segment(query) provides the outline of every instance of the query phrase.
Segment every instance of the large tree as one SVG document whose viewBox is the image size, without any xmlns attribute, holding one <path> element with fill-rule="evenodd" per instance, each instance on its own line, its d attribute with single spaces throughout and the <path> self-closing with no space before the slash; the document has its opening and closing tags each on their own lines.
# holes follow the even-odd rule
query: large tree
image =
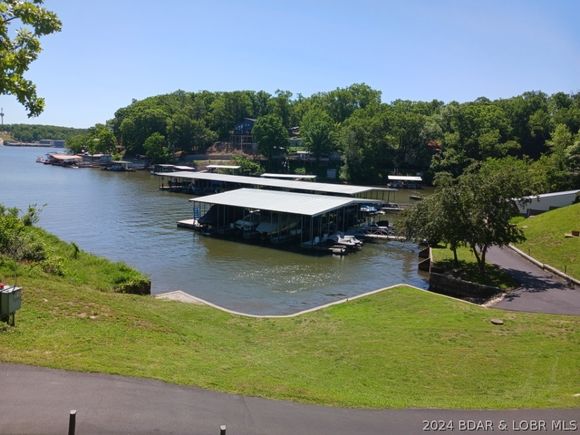
<svg viewBox="0 0 580 435">
<path fill-rule="evenodd" d="M 465 220 L 464 242 L 470 247 L 475 257 L 482 275 L 485 273 L 486 255 L 491 246 L 503 246 L 525 240 L 522 230 L 516 225 L 511 223 L 511 219 L 519 213 L 518 204 L 518 198 L 522 198 L 527 192 L 525 186 L 526 181 L 521 174 L 514 173 L 512 169 L 507 167 L 497 168 L 490 164 L 485 164 L 478 170 L 469 172 L 461 176 L 457 185 L 460 200 L 468 214 Z"/>
<path fill-rule="evenodd" d="M 270 160 L 272 157 L 276 148 L 287 146 L 288 132 L 284 126 L 280 117 L 274 114 L 270 114 L 258 118 L 253 128 L 252 133 L 258 145 L 258 151 Z"/>
<path fill-rule="evenodd" d="M 476 259 L 481 275 L 485 274 L 486 255 L 491 245 L 504 246 L 524 239 L 522 230 L 511 222 L 511 218 L 518 214 L 518 199 L 532 192 L 528 185 L 525 171 L 514 171 L 511 166 L 496 160 L 491 160 L 481 165 L 473 165 L 466 173 L 455 179 L 448 175 L 437 179 L 439 186 L 434 195 L 407 212 L 402 224 L 408 235 L 418 238 L 424 238 L 432 242 L 443 242 L 449 245 L 454 252 L 457 263 L 455 250 L 458 246 L 465 245 L 471 249 Z"/>
<path fill-rule="evenodd" d="M 305 145 L 314 156 L 318 159 L 323 154 L 332 151 L 335 147 L 334 131 L 335 127 L 333 120 L 328 114 L 321 109 L 317 108 L 313 108 L 306 113 L 302 119 L 300 127 L 300 133 Z"/>
<path fill-rule="evenodd" d="M 60 31 L 61 23 L 56 15 L 42 7 L 43 0 L 24 1 L 20 0 L 0 0 L 0 94 L 7 94 L 14 95 L 17 99 L 26 109 L 29 117 L 38 115 L 44 110 L 44 99 L 37 96 L 36 87 L 33 82 L 24 78 L 24 73 L 28 70 L 31 63 L 36 60 L 41 50 L 40 37 L 49 34 Z"/>
<path fill-rule="evenodd" d="M 166 140 L 164 136 L 157 132 L 155 132 L 146 139 L 144 143 L 144 149 L 146 156 L 150 159 L 151 163 L 165 163 L 171 159 L 171 154 L 168 147 L 166 145 Z"/>
</svg>

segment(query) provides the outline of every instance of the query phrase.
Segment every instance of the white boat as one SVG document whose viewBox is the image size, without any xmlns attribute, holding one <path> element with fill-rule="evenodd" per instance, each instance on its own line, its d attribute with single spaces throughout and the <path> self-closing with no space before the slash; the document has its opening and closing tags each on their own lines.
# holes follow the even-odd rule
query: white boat
<svg viewBox="0 0 580 435">
<path fill-rule="evenodd" d="M 363 242 L 355 237 L 354 235 L 345 235 L 342 233 L 338 232 L 329 236 L 327 239 L 337 244 L 353 248 L 359 248 L 362 246 Z"/>
</svg>

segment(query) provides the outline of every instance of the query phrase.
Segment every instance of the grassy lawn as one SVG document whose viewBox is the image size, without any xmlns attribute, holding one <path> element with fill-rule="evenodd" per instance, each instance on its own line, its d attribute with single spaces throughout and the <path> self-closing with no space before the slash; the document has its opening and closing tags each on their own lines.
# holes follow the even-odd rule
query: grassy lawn
<svg viewBox="0 0 580 435">
<path fill-rule="evenodd" d="M 114 284 L 107 275 L 120 265 L 93 269 L 89 272 L 76 271 L 72 264 L 90 264 L 84 252 L 81 259 L 66 259 L 64 276 L 49 275 L 38 267 L 22 266 L 19 282 L 24 288 L 23 307 L 18 313 L 16 328 L 0 327 L 0 360 L 82 371 L 99 372 L 159 379 L 164 381 L 256 396 L 350 407 L 377 407 L 512 408 L 535 407 L 580 407 L 580 399 L 573 395 L 580 392 L 580 317 L 517 313 L 486 309 L 408 287 L 402 287 L 296 318 L 282 319 L 254 319 L 230 315 L 211 308 L 111 292 Z M 489 320 L 495 316 L 506 320 L 503 326 L 493 326 Z M 0 268 L 0 277 L 7 277 L 9 270 Z M 55 242 L 60 248 L 68 250 L 71 246 Z"/>
<path fill-rule="evenodd" d="M 523 220 L 519 224 L 524 231 L 527 241 L 516 246 L 522 250 L 542 262 L 557 268 L 580 280 L 580 237 L 565 238 L 564 234 L 569 233 L 573 230 L 580 230 L 580 204 L 575 204 L 566 207 L 554 210 Z"/>
<path fill-rule="evenodd" d="M 516 287 L 517 283 L 508 273 L 494 265 L 486 264 L 486 275 L 481 277 L 475 257 L 470 249 L 466 247 L 460 247 L 457 251 L 460 264 L 458 268 L 454 263 L 452 251 L 445 246 L 440 248 L 432 248 L 432 260 L 439 266 L 446 270 L 453 271 L 454 275 L 462 279 L 469 281 L 487 285 L 495 286 L 505 290 Z"/>
</svg>

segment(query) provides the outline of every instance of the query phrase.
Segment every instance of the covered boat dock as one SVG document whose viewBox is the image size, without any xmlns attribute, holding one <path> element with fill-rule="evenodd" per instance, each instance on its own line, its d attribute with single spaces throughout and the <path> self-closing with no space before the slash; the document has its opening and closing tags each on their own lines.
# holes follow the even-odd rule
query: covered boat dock
<svg viewBox="0 0 580 435">
<path fill-rule="evenodd" d="M 410 176 L 392 175 L 388 175 L 388 186 L 396 188 L 409 188 L 416 189 L 421 188 L 422 184 L 422 177 L 418 176 Z"/>
<path fill-rule="evenodd" d="M 253 177 L 202 172 L 174 172 L 172 173 L 155 173 L 161 177 L 160 189 L 190 193 L 196 195 L 212 194 L 242 188 L 265 189 L 324 195 L 330 195 L 379 200 L 385 202 L 390 202 L 390 193 L 397 190 L 389 188 L 323 183 L 308 181 L 285 180 L 273 178 Z"/>
<path fill-rule="evenodd" d="M 269 178 L 281 179 L 294 180 L 298 180 L 313 181 L 318 177 L 315 175 L 311 175 L 289 174 L 284 174 L 268 173 L 264 173 L 260 175 L 260 177 Z"/>
<path fill-rule="evenodd" d="M 350 228 L 365 221 L 360 207 L 369 201 L 355 198 L 243 188 L 189 200 L 193 203 L 193 219 L 190 226 L 208 235 L 236 237 L 247 240 L 253 240 L 275 244 L 294 244 L 309 249 L 318 249 L 323 246 L 327 246 L 331 235 L 339 231 L 345 232 Z"/>
<path fill-rule="evenodd" d="M 228 165 L 214 164 L 210 164 L 206 166 L 206 170 L 209 172 L 214 173 L 220 173 L 224 171 L 231 171 L 232 174 L 234 174 L 242 167 L 238 165 Z"/>
</svg>

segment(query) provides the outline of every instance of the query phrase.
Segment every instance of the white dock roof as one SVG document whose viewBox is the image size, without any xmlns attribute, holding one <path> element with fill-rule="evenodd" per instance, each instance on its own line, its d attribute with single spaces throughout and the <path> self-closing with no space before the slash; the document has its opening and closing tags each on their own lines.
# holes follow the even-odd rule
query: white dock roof
<svg viewBox="0 0 580 435">
<path fill-rule="evenodd" d="M 393 175 L 389 175 L 388 178 L 389 181 L 417 181 L 421 182 L 422 178 L 419 176 L 403 176 Z"/>
<path fill-rule="evenodd" d="M 222 165 L 213 164 L 205 166 L 208 169 L 234 169 L 232 170 L 240 169 L 241 166 L 237 165 Z"/>
<path fill-rule="evenodd" d="M 396 189 L 361 186 L 323 183 L 304 181 L 285 180 L 256 177 L 241 176 L 225 174 L 219 174 L 203 172 L 173 172 L 171 173 L 156 173 L 156 175 L 173 178 L 197 180 L 204 180 L 231 183 L 250 186 L 254 186 L 271 187 L 281 189 L 286 189 L 301 190 L 313 192 L 327 193 L 343 195 L 354 195 L 372 191 L 393 191 Z"/>
<path fill-rule="evenodd" d="M 309 216 L 316 216 L 322 214 L 353 204 L 360 203 L 360 200 L 351 198 L 279 191 L 242 188 L 212 195 L 190 199 L 193 202 L 199 202 L 209 204 L 215 204 L 236 207 L 302 215 Z"/>
<path fill-rule="evenodd" d="M 260 175 L 260 177 L 271 178 L 288 179 L 297 180 L 301 179 L 310 180 L 316 179 L 316 175 L 311 175 L 289 174 L 281 174 L 269 173 L 265 173 Z"/>
</svg>

